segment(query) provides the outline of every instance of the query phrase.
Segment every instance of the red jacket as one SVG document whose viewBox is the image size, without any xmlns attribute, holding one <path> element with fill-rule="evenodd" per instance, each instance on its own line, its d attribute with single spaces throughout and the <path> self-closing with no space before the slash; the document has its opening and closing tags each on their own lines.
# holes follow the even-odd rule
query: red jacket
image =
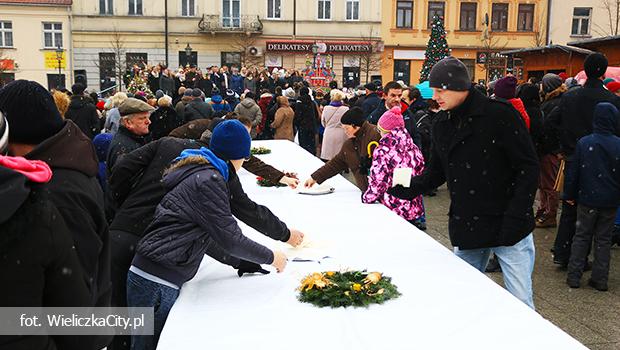
<svg viewBox="0 0 620 350">
<path fill-rule="evenodd" d="M 267 109 L 273 97 L 271 94 L 266 93 L 261 95 L 259 101 L 258 100 L 258 105 L 260 108 L 263 116 L 260 123 L 259 124 L 256 128 L 256 131 L 257 135 L 261 134 L 265 127 L 268 112 Z"/>
<path fill-rule="evenodd" d="M 521 115 L 525 123 L 526 127 L 529 132 L 530 128 L 530 119 L 528 114 L 521 99 L 519 98 L 514 98 L 509 100 L 509 101 L 513 106 Z"/>
</svg>

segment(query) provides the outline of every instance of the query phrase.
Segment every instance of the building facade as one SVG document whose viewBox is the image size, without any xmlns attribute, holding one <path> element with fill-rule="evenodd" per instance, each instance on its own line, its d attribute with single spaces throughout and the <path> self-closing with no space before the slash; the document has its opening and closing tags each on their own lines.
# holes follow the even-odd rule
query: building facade
<svg viewBox="0 0 620 350">
<path fill-rule="evenodd" d="M 384 45 L 382 74 L 384 79 L 401 80 L 409 84 L 418 84 L 430 32 L 430 22 L 435 15 L 443 17 L 447 40 L 452 55 L 462 60 L 468 68 L 473 81 L 480 83 L 494 80 L 512 70 L 516 76 L 522 75 L 521 61 L 499 54 L 503 50 L 544 45 L 546 38 L 547 8 L 548 0 L 454 0 L 438 1 L 416 0 L 382 0 L 384 19 L 382 29 Z"/>
<path fill-rule="evenodd" d="M 550 43 L 553 44 L 565 45 L 569 42 L 620 34 L 616 28 L 615 22 L 619 15 L 616 12 L 615 1 L 595 0 L 551 0 L 549 23 Z"/>
<path fill-rule="evenodd" d="M 1 0 L 0 5 L 0 86 L 16 79 L 23 79 L 34 80 L 49 88 L 62 87 L 66 86 L 72 79 L 71 21 L 71 0 Z"/>
<path fill-rule="evenodd" d="M 155 64 L 167 62 L 170 69 L 192 63 L 204 69 L 213 65 L 252 65 L 302 70 L 316 62 L 324 66 L 342 83 L 344 75 L 357 79 L 351 83 L 358 83 L 363 69 L 359 67 L 366 59 L 368 50 L 374 52 L 380 49 L 381 6 L 379 0 L 150 0 L 75 0 L 73 4 L 73 35 L 75 71 L 79 76 L 85 75 L 90 88 L 100 89 L 111 81 L 115 83 L 115 70 L 138 63 Z M 317 55 L 312 51 L 313 46 L 319 47 Z M 376 54 L 374 61 L 378 62 L 381 54 Z M 380 74 L 376 68 L 369 75 Z"/>
</svg>

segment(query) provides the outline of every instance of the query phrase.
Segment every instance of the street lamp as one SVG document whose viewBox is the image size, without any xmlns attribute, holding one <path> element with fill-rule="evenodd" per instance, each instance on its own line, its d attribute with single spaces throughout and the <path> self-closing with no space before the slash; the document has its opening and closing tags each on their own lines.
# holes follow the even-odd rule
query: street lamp
<svg viewBox="0 0 620 350">
<path fill-rule="evenodd" d="M 190 64 L 190 58 L 193 50 L 189 43 L 188 43 L 184 50 L 185 50 L 186 56 L 186 65 Z"/>
<path fill-rule="evenodd" d="M 319 49 L 319 47 L 316 42 L 312 45 L 312 52 L 314 56 L 314 60 L 313 61 L 315 70 L 317 68 L 318 68 L 316 60 Z"/>
<path fill-rule="evenodd" d="M 58 64 L 58 81 L 57 88 L 61 88 L 62 87 L 61 80 L 61 66 L 63 55 L 64 50 L 62 48 L 60 43 L 59 42 L 55 51 Z"/>
</svg>

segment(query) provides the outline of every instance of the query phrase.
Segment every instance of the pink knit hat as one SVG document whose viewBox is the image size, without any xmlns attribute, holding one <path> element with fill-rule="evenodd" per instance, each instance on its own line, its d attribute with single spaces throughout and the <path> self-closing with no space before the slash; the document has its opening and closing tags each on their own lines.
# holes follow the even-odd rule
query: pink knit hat
<svg viewBox="0 0 620 350">
<path fill-rule="evenodd" d="M 404 127 L 404 121 L 401 110 L 401 106 L 396 106 L 389 110 L 384 113 L 381 117 L 378 122 L 378 126 L 382 129 L 386 131 L 390 131 L 398 127 Z"/>
</svg>

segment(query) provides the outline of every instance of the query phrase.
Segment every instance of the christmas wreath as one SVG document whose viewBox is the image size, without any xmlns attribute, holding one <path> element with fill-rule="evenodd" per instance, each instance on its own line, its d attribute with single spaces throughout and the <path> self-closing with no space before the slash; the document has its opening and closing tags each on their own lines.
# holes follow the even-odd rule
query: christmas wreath
<svg viewBox="0 0 620 350">
<path fill-rule="evenodd" d="M 257 177 L 257 184 L 262 187 L 283 187 L 287 186 L 287 185 L 279 183 L 275 183 L 275 184 L 268 180 L 262 177 Z"/>
<path fill-rule="evenodd" d="M 350 306 L 357 307 L 367 307 L 371 304 L 381 304 L 388 300 L 397 298 L 401 295 L 398 291 L 395 285 L 391 283 L 391 278 L 383 275 L 378 272 L 369 272 L 363 271 L 354 271 L 338 272 L 332 271 L 312 273 L 303 279 L 298 289 L 299 293 L 298 300 L 302 302 L 307 302 L 319 307 L 346 307 Z"/>
<path fill-rule="evenodd" d="M 251 154 L 254 155 L 259 155 L 270 154 L 271 152 L 271 150 L 265 147 L 261 146 L 259 147 L 252 147 L 251 150 Z"/>
</svg>

